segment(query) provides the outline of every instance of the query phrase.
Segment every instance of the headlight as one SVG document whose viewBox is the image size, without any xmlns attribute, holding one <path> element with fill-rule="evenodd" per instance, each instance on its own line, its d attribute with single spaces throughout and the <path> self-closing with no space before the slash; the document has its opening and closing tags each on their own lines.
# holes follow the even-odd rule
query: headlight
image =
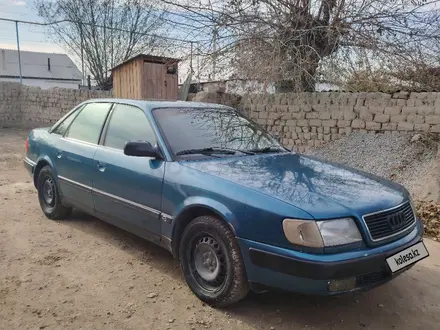
<svg viewBox="0 0 440 330">
<path fill-rule="evenodd" d="M 353 219 L 349 218 L 318 221 L 311 220 L 285 219 L 283 222 L 283 228 L 286 238 L 293 244 L 311 247 L 326 247 L 342 245 L 358 242 L 362 240 L 361 235 Z"/>
<path fill-rule="evenodd" d="M 324 246 L 334 246 L 341 245 L 358 242 L 362 240 L 361 235 L 353 219 L 349 218 L 344 218 L 340 219 L 330 220 L 316 222 L 324 242 Z"/>
<path fill-rule="evenodd" d="M 323 247 L 324 245 L 322 237 L 316 224 L 316 221 L 312 220 L 285 219 L 283 222 L 283 227 L 284 233 L 287 239 L 293 244 L 311 247 Z"/>
</svg>

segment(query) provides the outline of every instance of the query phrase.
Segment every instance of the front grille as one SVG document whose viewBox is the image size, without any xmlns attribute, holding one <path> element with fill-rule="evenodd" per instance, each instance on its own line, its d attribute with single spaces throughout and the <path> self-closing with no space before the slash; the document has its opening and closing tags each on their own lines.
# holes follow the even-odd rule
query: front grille
<svg viewBox="0 0 440 330">
<path fill-rule="evenodd" d="M 373 241 L 381 240 L 398 234 L 404 231 L 413 225 L 415 221 L 415 214 L 409 201 L 399 206 L 391 209 L 370 214 L 363 216 L 363 218 Z"/>
</svg>

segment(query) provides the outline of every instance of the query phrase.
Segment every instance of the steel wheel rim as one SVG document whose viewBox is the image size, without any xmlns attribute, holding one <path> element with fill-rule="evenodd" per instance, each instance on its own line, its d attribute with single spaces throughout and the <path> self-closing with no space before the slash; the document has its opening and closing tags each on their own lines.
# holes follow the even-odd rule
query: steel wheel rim
<svg viewBox="0 0 440 330">
<path fill-rule="evenodd" d="M 194 239 L 191 250 L 191 271 L 198 284 L 205 289 L 209 291 L 217 290 L 224 285 L 226 278 L 226 261 L 223 250 L 218 242 L 210 235 L 204 234 Z"/>
<path fill-rule="evenodd" d="M 53 207 L 55 203 L 55 196 L 56 192 L 55 189 L 55 185 L 52 179 L 52 178 L 49 177 L 45 179 L 45 180 L 42 187 L 43 193 L 43 200 L 46 205 L 50 207 Z"/>
</svg>

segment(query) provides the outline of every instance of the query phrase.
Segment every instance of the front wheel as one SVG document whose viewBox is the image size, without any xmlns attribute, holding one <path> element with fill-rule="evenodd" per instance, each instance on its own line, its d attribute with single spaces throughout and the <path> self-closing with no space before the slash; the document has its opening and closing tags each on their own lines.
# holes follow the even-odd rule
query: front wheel
<svg viewBox="0 0 440 330">
<path fill-rule="evenodd" d="M 66 218 L 71 214 L 72 208 L 64 206 L 61 202 L 61 197 L 52 172 L 52 168 L 48 165 L 42 168 L 38 174 L 37 183 L 38 196 L 40 205 L 43 212 L 49 219 L 61 220 Z"/>
<path fill-rule="evenodd" d="M 245 297 L 249 289 L 244 266 L 238 244 L 232 232 L 225 222 L 212 216 L 200 216 L 192 221 L 185 229 L 180 242 L 179 250 L 180 262 L 184 277 L 191 290 L 200 299 L 210 305 L 218 307 L 224 307 L 240 300 Z"/>
</svg>

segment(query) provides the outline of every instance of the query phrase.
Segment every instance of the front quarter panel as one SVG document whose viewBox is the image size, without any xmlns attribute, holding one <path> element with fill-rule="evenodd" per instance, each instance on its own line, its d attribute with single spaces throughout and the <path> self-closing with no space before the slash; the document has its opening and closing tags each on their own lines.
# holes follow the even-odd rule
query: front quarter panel
<svg viewBox="0 0 440 330">
<path fill-rule="evenodd" d="M 173 221 L 167 226 L 162 226 L 162 234 L 167 237 L 171 238 L 173 229 L 180 214 L 193 207 L 203 207 L 216 213 L 225 220 L 233 227 L 235 232 L 239 227 L 239 223 L 237 223 L 237 218 L 242 216 L 247 212 L 240 206 L 244 206 L 241 201 L 232 198 L 233 190 L 228 198 L 208 188 L 213 184 L 205 174 L 181 165 L 177 162 L 167 162 L 166 165 L 164 180 L 162 206 L 162 211 L 172 217 Z"/>
<path fill-rule="evenodd" d="M 180 214 L 191 207 L 203 207 L 217 214 L 231 226 L 236 236 L 279 246 L 285 246 L 289 244 L 285 238 L 282 229 L 282 220 L 287 217 L 293 217 L 305 219 L 313 219 L 309 214 L 291 205 L 240 185 L 186 166 L 178 162 L 168 162 L 166 165 L 164 185 L 162 210 L 173 219 L 171 223 L 162 222 L 162 234 L 171 239 Z"/>
</svg>

